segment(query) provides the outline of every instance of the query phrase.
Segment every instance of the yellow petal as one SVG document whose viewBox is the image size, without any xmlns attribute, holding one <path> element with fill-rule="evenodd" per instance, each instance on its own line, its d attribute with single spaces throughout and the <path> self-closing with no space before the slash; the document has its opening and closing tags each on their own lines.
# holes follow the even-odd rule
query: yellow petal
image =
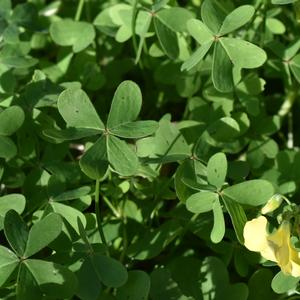
<svg viewBox="0 0 300 300">
<path fill-rule="evenodd" d="M 260 252 L 260 251 L 269 246 L 268 245 L 266 228 L 267 224 L 267 220 L 264 216 L 260 216 L 260 217 L 253 219 L 250 221 L 246 222 L 244 229 L 243 236 L 244 234 L 244 243 L 245 247 L 252 251 Z"/>
<path fill-rule="evenodd" d="M 282 268 L 287 268 L 288 271 L 291 267 L 292 266 L 289 266 L 291 256 L 290 237 L 290 226 L 289 222 L 285 221 L 280 226 L 276 231 L 267 237 L 269 247 L 273 249 L 277 261 L 279 266 Z"/>
</svg>

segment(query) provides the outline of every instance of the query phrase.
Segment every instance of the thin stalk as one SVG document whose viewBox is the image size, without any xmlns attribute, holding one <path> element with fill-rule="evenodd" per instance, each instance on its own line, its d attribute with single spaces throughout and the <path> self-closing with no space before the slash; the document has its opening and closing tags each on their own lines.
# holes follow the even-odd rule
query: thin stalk
<svg viewBox="0 0 300 300">
<path fill-rule="evenodd" d="M 135 28 L 136 24 L 137 10 L 138 0 L 135 0 L 133 4 L 132 16 L 131 23 L 132 34 L 133 46 L 135 51 L 135 55 L 137 55 L 138 51 L 138 47 L 137 43 L 136 36 Z"/>
<path fill-rule="evenodd" d="M 81 16 L 85 0 L 79 0 L 75 16 L 74 20 L 77 21 L 79 21 Z"/>
<path fill-rule="evenodd" d="M 125 256 L 128 246 L 128 238 L 126 226 L 127 224 L 127 218 L 124 212 L 125 205 L 126 201 L 126 199 L 125 199 L 122 206 L 122 211 L 121 215 L 123 231 L 123 247 L 122 252 L 119 259 L 121 263 L 123 263 L 125 258 Z"/>
<path fill-rule="evenodd" d="M 291 86 L 290 86 L 285 99 L 278 112 L 279 117 L 282 119 L 286 116 L 287 116 L 288 127 L 287 142 L 287 148 L 289 149 L 293 149 L 294 147 L 294 143 L 293 124 L 293 119 L 292 108 L 297 96 L 297 93 L 295 89 Z"/>
<path fill-rule="evenodd" d="M 111 210 L 115 216 L 116 218 L 120 218 L 121 217 L 120 214 L 113 204 L 111 203 L 107 197 L 103 196 L 103 199 L 104 201 Z"/>
<path fill-rule="evenodd" d="M 106 247 L 108 253 L 108 246 L 104 233 L 102 226 L 102 220 L 100 210 L 99 192 L 100 188 L 100 181 L 98 180 L 96 180 L 95 187 L 95 207 L 96 213 L 97 225 L 100 237 L 102 242 Z"/>
</svg>

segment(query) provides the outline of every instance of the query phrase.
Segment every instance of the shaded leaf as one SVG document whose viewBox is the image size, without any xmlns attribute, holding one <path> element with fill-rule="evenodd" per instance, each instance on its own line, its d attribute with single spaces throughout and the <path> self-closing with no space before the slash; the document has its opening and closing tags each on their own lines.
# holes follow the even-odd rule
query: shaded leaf
<svg viewBox="0 0 300 300">
<path fill-rule="evenodd" d="M 15 210 L 11 210 L 6 213 L 4 220 L 4 230 L 6 238 L 9 243 L 11 247 L 16 253 L 19 257 L 23 257 L 25 251 L 28 238 L 29 230 L 26 224 L 20 216 Z"/>
<path fill-rule="evenodd" d="M 128 274 L 124 266 L 118 261 L 110 257 L 105 256 L 100 254 L 96 254 L 91 257 L 95 269 L 96 269 L 100 279 L 103 284 L 109 287 L 112 287 L 117 288 L 123 285 L 124 285 L 128 278 Z"/>
<path fill-rule="evenodd" d="M 29 257 L 41 250 L 55 240 L 61 232 L 62 228 L 62 222 L 61 218 L 58 214 L 52 213 L 44 218 L 33 225 L 29 232 L 28 239 L 24 256 Z"/>
<path fill-rule="evenodd" d="M 128 273 L 128 279 L 125 285 L 124 285 L 120 288 L 117 290 L 116 299 L 119 300 L 139 300 L 148 299 L 150 290 L 150 278 L 147 273 L 139 270 L 134 270 L 129 272 Z"/>
<path fill-rule="evenodd" d="M 110 133 L 117 136 L 124 138 L 135 138 L 135 139 L 144 137 L 153 134 L 158 128 L 158 123 L 155 121 L 134 121 L 136 122 L 132 122 L 124 123 L 120 125 L 110 129 Z"/>
<path fill-rule="evenodd" d="M 5 283 L 16 268 L 19 262 L 19 260 L 17 256 L 11 251 L 7 248 L 5 247 L 0 245 L 0 286 L 1 286 Z"/>
<path fill-rule="evenodd" d="M 107 171 L 108 167 L 107 147 L 106 142 L 106 138 L 103 134 L 95 143 L 95 144 L 90 147 L 81 158 L 79 162 L 80 167 L 83 172 L 89 177 L 93 179 L 99 179 L 103 178 Z"/>
<path fill-rule="evenodd" d="M 18 213 L 20 214 L 24 211 L 26 203 L 26 198 L 22 195 L 13 193 L 0 197 L 0 230 L 4 229 L 3 228 L 3 222 L 5 214 L 10 210 L 14 210 Z"/>
<path fill-rule="evenodd" d="M 216 89 L 222 92 L 230 92 L 233 88 L 234 85 L 233 80 L 233 76 L 232 72 L 233 64 L 224 48 L 222 47 L 220 42 L 216 42 L 214 48 L 213 58 L 212 75 L 212 80 L 214 85 Z"/>
<path fill-rule="evenodd" d="M 76 290 L 77 284 L 77 280 L 74 274 L 66 267 L 51 262 L 33 259 L 27 259 L 24 263 L 29 270 L 37 284 L 40 291 L 48 296 L 56 298 L 59 295 L 60 298 L 69 298 L 73 296 Z"/>
<path fill-rule="evenodd" d="M 129 176 L 134 175 L 137 171 L 139 164 L 138 158 L 136 154 L 130 146 L 125 142 L 113 136 L 107 136 L 107 150 L 108 160 L 114 170 L 121 175 L 125 176 Z"/>
<path fill-rule="evenodd" d="M 179 48 L 178 41 L 176 33 L 163 23 L 161 22 L 159 18 L 154 18 L 154 24 L 156 33 L 160 44 L 166 55 L 171 59 L 175 59 L 178 57 L 179 53 Z"/>
<path fill-rule="evenodd" d="M 20 128 L 24 121 L 25 117 L 24 113 L 21 107 L 13 105 L 7 108 L 3 111 L 0 114 L 0 135 L 8 136 L 11 135 L 15 132 Z"/>
</svg>

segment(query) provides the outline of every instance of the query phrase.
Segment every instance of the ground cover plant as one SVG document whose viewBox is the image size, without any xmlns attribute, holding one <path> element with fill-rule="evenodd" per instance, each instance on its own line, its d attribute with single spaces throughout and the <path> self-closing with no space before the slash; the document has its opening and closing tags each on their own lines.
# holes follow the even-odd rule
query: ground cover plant
<svg viewBox="0 0 300 300">
<path fill-rule="evenodd" d="M 300 212 L 299 205 L 300 163 L 299 97 L 300 69 L 300 2 L 291 0 L 177 0 L 92 0 L 24 1 L 0 0 L 0 298 L 24 300 L 55 299 L 110 300 L 221 300 L 299 299 L 300 261 Z"/>
</svg>

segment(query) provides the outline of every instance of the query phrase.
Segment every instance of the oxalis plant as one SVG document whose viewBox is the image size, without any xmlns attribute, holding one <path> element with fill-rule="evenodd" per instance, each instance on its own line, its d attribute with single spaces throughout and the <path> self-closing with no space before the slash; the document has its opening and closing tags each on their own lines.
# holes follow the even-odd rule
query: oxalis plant
<svg viewBox="0 0 300 300">
<path fill-rule="evenodd" d="M 255 300 L 298 299 L 300 291 L 300 229 L 299 186 L 300 182 L 299 127 L 300 41 L 299 37 L 300 1 L 294 0 L 194 0 L 190 1 L 158 0 L 99 1 L 95 0 L 53 1 L 38 0 L 22 1 L 0 0 L 0 298 L 10 300 L 71 299 L 100 300 Z"/>
</svg>

